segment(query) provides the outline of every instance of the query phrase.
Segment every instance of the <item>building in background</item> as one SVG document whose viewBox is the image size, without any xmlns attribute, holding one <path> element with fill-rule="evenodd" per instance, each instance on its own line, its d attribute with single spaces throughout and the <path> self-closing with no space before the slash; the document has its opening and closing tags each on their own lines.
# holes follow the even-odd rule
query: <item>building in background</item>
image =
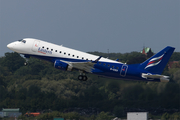
<svg viewBox="0 0 180 120">
<path fill-rule="evenodd" d="M 2 117 L 16 117 L 16 118 L 21 115 L 23 114 L 19 112 L 21 110 L 18 108 L 10 108 L 12 109 L 6 108 L 8 109 L 5 108 L 4 107 L 0 113 L 1 116 L 2 114 Z"/>
<path fill-rule="evenodd" d="M 4 117 L 4 113 L 2 112 L 0 112 L 0 117 L 3 118 Z"/>
<path fill-rule="evenodd" d="M 127 120 L 148 120 L 148 112 L 128 112 L 127 115 Z"/>
<path fill-rule="evenodd" d="M 151 48 L 146 47 L 145 46 L 141 52 L 143 54 L 147 56 L 147 58 L 149 58 L 154 55 L 153 50 L 152 52 Z"/>
<path fill-rule="evenodd" d="M 180 68 L 180 61 L 170 61 L 168 64 L 168 69 L 175 68 Z"/>
</svg>

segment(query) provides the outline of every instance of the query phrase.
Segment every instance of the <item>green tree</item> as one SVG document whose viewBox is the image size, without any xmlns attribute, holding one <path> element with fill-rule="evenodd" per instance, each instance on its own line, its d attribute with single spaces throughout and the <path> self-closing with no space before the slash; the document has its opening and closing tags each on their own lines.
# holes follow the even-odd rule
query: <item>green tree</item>
<svg viewBox="0 0 180 120">
<path fill-rule="evenodd" d="M 76 119 L 74 120 L 79 120 L 80 118 L 80 117 L 79 113 L 75 112 L 71 112 L 67 113 L 61 114 L 63 118 L 72 120 Z"/>
<path fill-rule="evenodd" d="M 35 85 L 31 85 L 29 88 L 28 93 L 27 91 L 27 96 L 30 97 L 36 98 L 39 97 L 40 92 L 41 94 L 41 89 L 37 86 Z"/>
<path fill-rule="evenodd" d="M 149 58 L 154 55 L 154 54 L 151 49 L 151 47 L 149 51 L 147 54 L 147 58 Z"/>
<path fill-rule="evenodd" d="M 102 112 L 98 114 L 96 120 L 109 120 L 113 118 L 114 117 L 110 115 L 110 113 L 102 111 Z"/>
<path fill-rule="evenodd" d="M 16 98 L 21 100 L 25 100 L 26 98 L 27 93 L 27 89 L 23 87 L 22 86 L 19 90 L 19 91 L 16 92 Z"/>
<path fill-rule="evenodd" d="M 23 76 L 25 76 L 28 74 L 31 74 L 30 67 L 28 66 L 23 66 L 21 67 L 13 73 L 16 75 Z"/>
<path fill-rule="evenodd" d="M 144 56 L 138 56 L 140 57 L 136 56 L 138 57 L 134 57 L 129 60 L 128 60 L 127 64 L 136 64 L 144 62 L 146 59 Z"/>
<path fill-rule="evenodd" d="M 163 92 L 159 95 L 158 102 L 159 100 L 159 105 L 160 105 L 165 108 L 174 108 L 179 109 L 180 103 L 179 104 L 180 98 L 180 94 L 179 85 L 174 83 L 168 83 L 165 88 Z"/>
<path fill-rule="evenodd" d="M 171 57 L 170 60 L 171 61 L 180 61 L 180 52 L 174 52 Z"/>
<path fill-rule="evenodd" d="M 167 112 L 162 115 L 161 120 L 169 120 L 170 116 Z"/>
<path fill-rule="evenodd" d="M 11 74 L 11 73 L 8 68 L 8 67 L 3 66 L 1 62 L 0 65 L 0 76 L 7 76 Z"/>
<path fill-rule="evenodd" d="M 0 77 L 0 87 L 1 85 L 5 87 L 7 86 L 7 84 L 5 81 L 4 83 L 4 79 L 5 79 L 1 74 Z"/>
<path fill-rule="evenodd" d="M 180 82 L 180 69 L 176 71 L 173 75 L 173 80 L 178 81 Z"/>
<path fill-rule="evenodd" d="M 112 91 L 110 92 L 117 93 L 115 92 L 119 91 L 120 87 L 117 81 L 112 81 L 108 83 L 107 87 L 107 91 Z"/>
<path fill-rule="evenodd" d="M 1 62 L 2 65 L 6 67 L 8 67 L 8 69 L 12 72 L 14 72 L 22 66 L 24 65 L 25 59 L 21 57 L 18 53 L 12 52 L 14 53 L 8 53 L 10 52 L 6 53 L 5 52 L 5 57 L 4 58 Z"/>
<path fill-rule="evenodd" d="M 172 114 L 170 118 L 172 120 L 180 120 L 180 112 L 175 112 L 177 113 Z"/>
<path fill-rule="evenodd" d="M 143 90 L 142 86 L 138 85 L 132 85 L 134 86 L 130 86 L 124 89 L 122 95 L 122 96 L 125 100 L 136 101 L 138 100 L 140 94 L 144 92 L 144 88 Z"/>
<path fill-rule="evenodd" d="M 0 85 L 0 101 L 4 101 L 2 100 L 6 99 L 8 92 L 6 88 L 4 86 Z"/>
<path fill-rule="evenodd" d="M 114 113 L 116 117 L 120 117 L 124 116 L 124 108 L 120 106 L 115 106 L 113 112 Z"/>
</svg>

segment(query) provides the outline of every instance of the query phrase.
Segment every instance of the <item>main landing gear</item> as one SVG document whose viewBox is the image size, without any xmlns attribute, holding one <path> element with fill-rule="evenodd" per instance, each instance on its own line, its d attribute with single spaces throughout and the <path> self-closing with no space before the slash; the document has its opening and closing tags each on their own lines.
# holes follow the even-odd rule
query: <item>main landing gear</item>
<svg viewBox="0 0 180 120">
<path fill-rule="evenodd" d="M 87 76 L 81 75 L 79 75 L 78 78 L 78 80 L 85 81 L 87 80 Z"/>
<path fill-rule="evenodd" d="M 85 81 L 87 81 L 88 78 L 87 77 L 83 71 L 80 71 L 80 75 L 78 76 L 78 80 Z"/>
</svg>

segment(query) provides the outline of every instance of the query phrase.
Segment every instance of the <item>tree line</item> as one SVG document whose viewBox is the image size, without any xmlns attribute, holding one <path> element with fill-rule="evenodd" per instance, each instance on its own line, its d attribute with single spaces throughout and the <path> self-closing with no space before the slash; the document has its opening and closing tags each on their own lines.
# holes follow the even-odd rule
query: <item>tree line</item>
<svg viewBox="0 0 180 120">
<path fill-rule="evenodd" d="M 161 115 L 165 113 L 171 114 L 175 114 L 179 112 L 180 108 L 180 68 L 175 67 L 169 70 L 166 66 L 164 73 L 166 75 L 171 75 L 171 82 L 167 83 L 149 82 L 129 81 L 112 79 L 104 78 L 100 78 L 96 75 L 88 74 L 89 79 L 85 82 L 86 81 L 78 81 L 76 77 L 80 74 L 76 71 L 69 72 L 58 70 L 54 68 L 52 63 L 45 61 L 33 58 L 28 59 L 29 65 L 27 66 L 23 65 L 26 59 L 21 56 L 17 53 L 5 53 L 5 56 L 0 58 L 0 108 L 19 108 L 23 114 L 29 111 L 34 112 L 39 110 L 50 109 L 54 111 L 58 111 L 58 114 L 62 113 L 66 113 L 77 112 L 80 116 L 82 115 L 78 109 L 84 110 L 84 116 L 93 116 L 97 118 L 100 113 L 108 115 L 111 117 L 113 115 L 118 117 L 122 117 L 126 116 L 126 112 L 141 111 L 149 111 L 153 115 Z M 107 57 L 114 60 L 118 58 L 122 62 L 126 62 L 127 64 L 131 64 L 140 63 L 147 59 L 147 57 L 138 52 L 124 53 L 125 54 L 117 53 L 111 53 L 109 54 L 97 52 L 91 52 L 91 53 L 102 56 Z M 180 52 L 174 52 L 171 58 L 171 61 L 180 61 Z"/>
</svg>

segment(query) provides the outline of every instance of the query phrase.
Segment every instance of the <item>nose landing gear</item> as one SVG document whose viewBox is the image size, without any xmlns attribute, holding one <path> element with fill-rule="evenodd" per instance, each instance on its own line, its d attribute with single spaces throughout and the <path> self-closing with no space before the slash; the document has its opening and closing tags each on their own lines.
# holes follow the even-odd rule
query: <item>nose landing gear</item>
<svg viewBox="0 0 180 120">
<path fill-rule="evenodd" d="M 27 66 L 28 64 L 28 62 L 24 62 L 24 66 Z"/>
<path fill-rule="evenodd" d="M 28 64 L 28 59 L 31 57 L 28 55 L 24 55 L 24 56 L 26 59 L 25 63 L 24 61 L 24 66 L 27 66 Z"/>
</svg>

